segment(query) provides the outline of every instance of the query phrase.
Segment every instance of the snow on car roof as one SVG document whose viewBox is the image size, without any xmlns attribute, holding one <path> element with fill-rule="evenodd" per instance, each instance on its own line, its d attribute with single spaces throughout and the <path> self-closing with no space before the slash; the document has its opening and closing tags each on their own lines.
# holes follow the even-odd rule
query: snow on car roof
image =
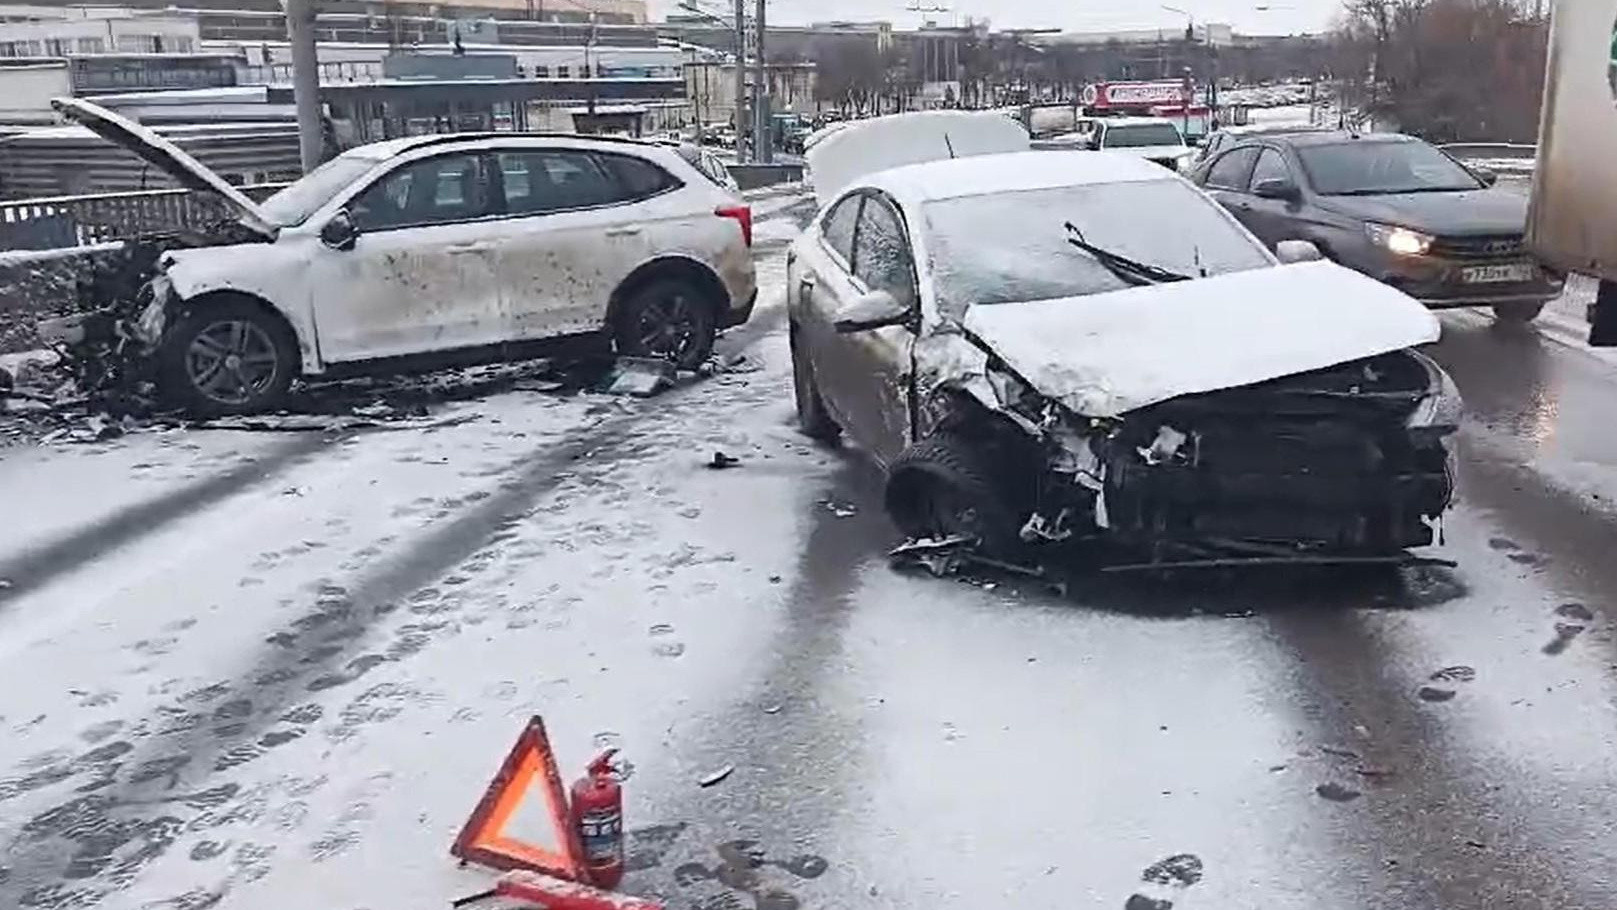
<svg viewBox="0 0 1617 910">
<path fill-rule="evenodd" d="M 1179 179 L 1174 173 L 1145 159 L 1117 153 L 1086 151 L 1030 151 L 948 159 L 898 167 L 869 176 L 865 184 L 914 203 L 983 195 L 1081 185 Z"/>
<path fill-rule="evenodd" d="M 566 146 L 573 147 L 580 145 L 601 150 L 624 149 L 655 149 L 663 147 L 656 142 L 630 139 L 560 133 L 500 132 L 475 132 L 455 134 L 432 134 L 391 139 L 359 146 L 349 151 L 380 159 L 394 157 L 424 146 L 468 146 L 477 147 L 497 145 Z"/>
</svg>

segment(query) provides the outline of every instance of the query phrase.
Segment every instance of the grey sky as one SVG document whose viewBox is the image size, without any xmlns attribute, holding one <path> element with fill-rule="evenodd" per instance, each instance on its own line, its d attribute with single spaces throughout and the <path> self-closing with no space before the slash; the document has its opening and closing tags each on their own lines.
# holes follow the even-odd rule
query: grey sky
<svg viewBox="0 0 1617 910">
<path fill-rule="evenodd" d="M 1157 0 L 770 0 L 770 14 L 782 23 L 801 24 L 826 19 L 889 20 L 901 26 L 915 26 L 924 16 L 945 24 L 969 17 L 989 19 L 996 27 L 1058 27 L 1071 30 L 1102 30 L 1145 27 L 1183 28 L 1185 16 L 1162 9 Z M 1342 3 L 1338 0 L 1168 0 L 1171 5 L 1191 11 L 1198 21 L 1230 23 L 1240 32 L 1251 34 L 1286 34 L 1327 29 Z M 652 10 L 660 15 L 677 8 L 677 0 L 651 0 Z M 701 0 L 700 5 L 714 11 L 732 7 L 733 0 Z M 949 7 L 947 12 L 911 12 L 906 7 Z"/>
</svg>

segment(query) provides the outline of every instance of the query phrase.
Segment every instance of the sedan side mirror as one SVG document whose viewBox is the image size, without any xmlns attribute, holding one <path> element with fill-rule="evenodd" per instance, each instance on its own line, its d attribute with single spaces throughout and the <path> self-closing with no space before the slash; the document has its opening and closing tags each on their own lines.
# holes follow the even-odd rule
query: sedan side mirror
<svg viewBox="0 0 1617 910">
<path fill-rule="evenodd" d="M 1295 202 L 1301 200 L 1301 192 L 1299 187 L 1290 180 L 1278 178 L 1272 178 L 1259 181 L 1252 186 L 1252 193 L 1260 198 Z"/>
<path fill-rule="evenodd" d="M 1490 169 L 1479 167 L 1474 167 L 1470 169 L 1472 173 L 1484 186 L 1491 187 L 1497 184 L 1499 178 L 1497 173 Z"/>
<path fill-rule="evenodd" d="M 353 249 L 360 232 L 347 211 L 343 210 L 335 214 L 320 230 L 320 240 L 328 247 L 338 250 L 345 251 Z"/>
<path fill-rule="evenodd" d="M 1281 264 L 1292 264 L 1319 261 L 1324 259 L 1323 253 L 1316 244 L 1310 241 L 1293 239 L 1279 242 L 1276 248 L 1276 255 Z"/>
<path fill-rule="evenodd" d="M 900 303 L 891 293 L 884 290 L 876 290 L 861 296 L 836 316 L 834 323 L 836 331 L 840 334 L 850 334 L 888 326 L 904 324 L 910 319 L 912 309 Z"/>
</svg>

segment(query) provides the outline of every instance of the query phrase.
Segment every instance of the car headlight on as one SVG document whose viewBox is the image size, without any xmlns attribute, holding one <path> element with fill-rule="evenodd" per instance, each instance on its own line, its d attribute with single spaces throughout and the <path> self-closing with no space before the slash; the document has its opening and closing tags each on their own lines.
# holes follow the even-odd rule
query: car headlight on
<svg viewBox="0 0 1617 910">
<path fill-rule="evenodd" d="M 1430 249 L 1435 239 L 1430 235 L 1402 227 L 1375 223 L 1368 223 L 1365 228 L 1371 241 L 1390 251 L 1402 255 L 1416 256 L 1426 254 Z"/>
<path fill-rule="evenodd" d="M 1426 357 L 1416 355 L 1429 375 L 1429 392 L 1417 405 L 1406 421 L 1406 427 L 1411 431 L 1442 436 L 1455 432 L 1459 428 L 1464 412 L 1463 399 L 1457 387 L 1447 372 Z"/>
</svg>

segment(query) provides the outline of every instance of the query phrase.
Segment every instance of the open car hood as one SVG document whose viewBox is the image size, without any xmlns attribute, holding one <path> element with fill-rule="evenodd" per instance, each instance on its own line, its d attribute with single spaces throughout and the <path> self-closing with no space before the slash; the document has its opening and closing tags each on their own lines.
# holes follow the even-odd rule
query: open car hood
<svg viewBox="0 0 1617 910">
<path fill-rule="evenodd" d="M 1092 296 L 972 307 L 964 316 L 963 328 L 1041 393 L 1084 417 L 1115 417 L 1171 398 L 1244 386 L 1437 341 L 1441 332 L 1437 319 L 1419 303 L 1395 289 L 1332 263 L 1317 262 L 1257 269 L 1198 280 L 1131 288 Z"/>
<path fill-rule="evenodd" d="M 813 144 L 806 156 L 819 205 L 823 208 L 848 187 L 868 175 L 906 165 L 963 157 L 1031 150 L 1031 143 L 1025 127 L 1003 114 L 991 112 L 934 111 L 900 114 L 851 122 Z"/>
<path fill-rule="evenodd" d="M 277 232 L 254 203 L 238 190 L 171 142 L 151 130 L 86 100 L 73 98 L 56 98 L 51 105 L 66 118 L 89 129 L 103 138 L 125 148 L 174 177 L 181 185 L 194 190 L 211 193 L 223 199 L 243 226 L 267 239 L 273 239 Z"/>
</svg>

